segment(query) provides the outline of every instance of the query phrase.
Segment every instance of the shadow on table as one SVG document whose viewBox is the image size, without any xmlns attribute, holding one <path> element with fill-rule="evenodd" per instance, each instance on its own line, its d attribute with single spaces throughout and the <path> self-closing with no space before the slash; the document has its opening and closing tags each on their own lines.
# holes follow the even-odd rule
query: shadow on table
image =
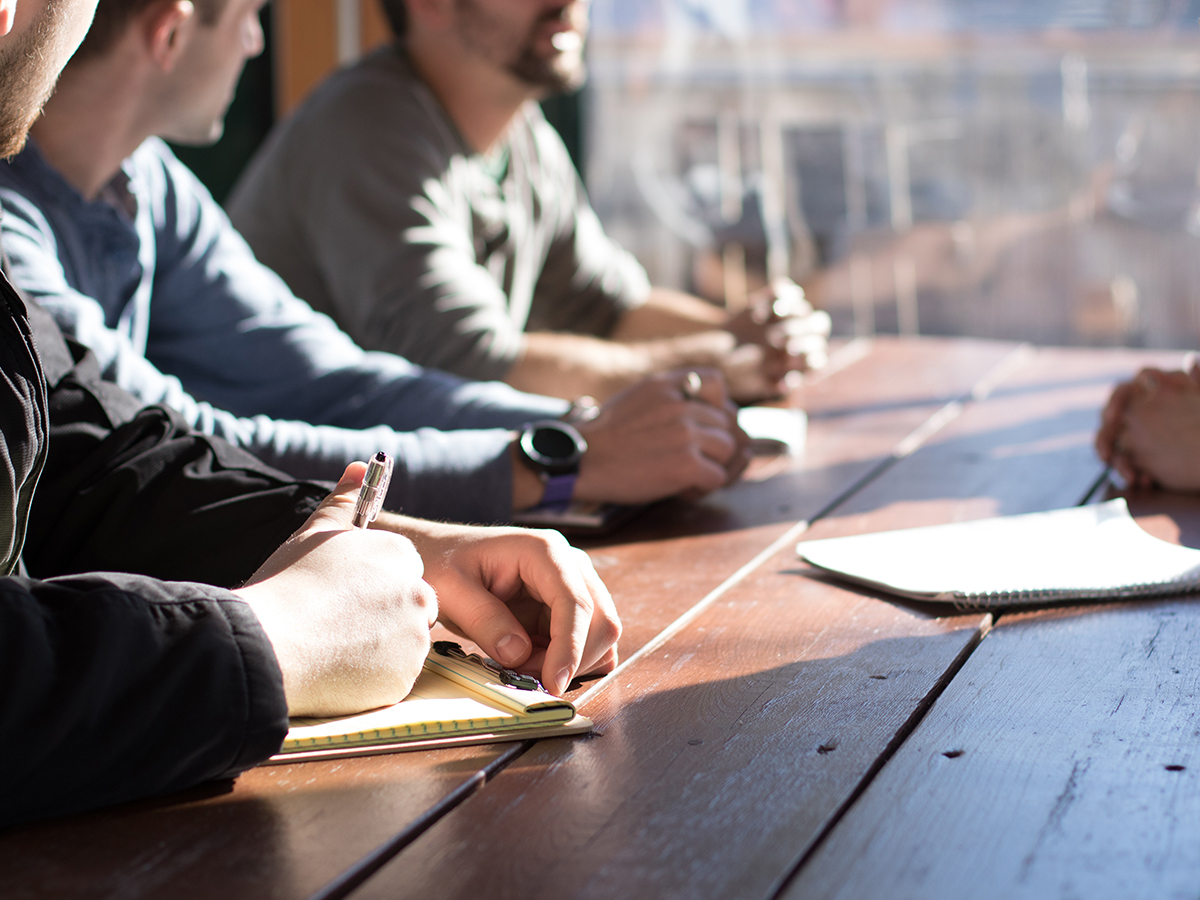
<svg viewBox="0 0 1200 900">
<path fill-rule="evenodd" d="M 962 398 L 958 393 L 873 403 L 853 404 L 816 408 L 808 413 L 810 423 L 836 420 L 866 414 L 891 412 L 928 407 L 936 408 Z M 989 393 L 989 399 L 1001 399 L 1032 395 L 1053 391 L 1111 386 L 1116 378 L 1131 377 L 1137 372 L 1124 364 L 1115 364 L 1111 372 L 1082 378 L 1041 381 L 1031 384 L 1001 386 Z"/>
<path fill-rule="evenodd" d="M 213 782 L 189 790 L 88 813 L 27 824 L 0 833 L 0 872 L 4 873 L 0 895 L 9 900 L 38 897 L 105 898 L 160 898 L 178 900 L 220 897 L 305 898 L 418 819 L 507 748 L 491 746 L 257 768 L 233 780 Z"/>
<path fill-rule="evenodd" d="M 587 711 L 602 721 L 603 735 L 587 739 L 543 741 L 419 841 L 385 874 L 387 886 L 409 885 L 414 897 L 443 884 L 447 896 L 504 898 L 711 897 L 771 897 L 771 885 L 785 876 L 923 710 L 973 639 L 976 623 L 915 637 L 870 640 L 850 628 L 830 628 L 830 642 L 811 643 L 821 625 L 813 619 L 814 632 L 782 628 L 750 638 L 735 629 L 725 642 L 710 633 L 685 667 L 666 655 L 637 672 L 637 685 L 617 682 Z M 459 848 L 487 847 L 486 858 L 472 868 Z M 790 655 L 796 661 L 761 669 L 762 662 Z M 506 888 L 501 874 L 513 876 Z"/>
<path fill-rule="evenodd" d="M 799 458 L 788 471 L 760 481 L 744 481 L 694 502 L 674 498 L 655 505 L 611 535 L 575 541 L 586 548 L 657 541 L 814 519 L 849 511 L 860 514 L 893 504 L 986 498 L 994 501 L 993 515 L 1002 515 L 1074 505 L 1084 500 L 1103 471 L 1091 445 L 1097 412 L 1090 405 L 1009 426 L 933 438 L 908 458 L 878 457 L 826 466 L 810 466 Z"/>
</svg>

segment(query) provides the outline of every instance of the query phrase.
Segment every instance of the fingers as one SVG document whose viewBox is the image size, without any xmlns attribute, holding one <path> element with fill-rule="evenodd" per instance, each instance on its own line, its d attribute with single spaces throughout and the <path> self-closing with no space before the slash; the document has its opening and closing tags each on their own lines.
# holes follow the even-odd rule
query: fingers
<svg viewBox="0 0 1200 900">
<path fill-rule="evenodd" d="M 685 400 L 689 401 L 688 417 L 690 426 L 685 442 L 694 467 L 690 480 L 690 487 L 706 494 L 735 480 L 749 462 L 749 437 L 737 426 L 736 410 L 725 391 L 725 381 L 716 370 L 697 370 L 685 372 L 680 388 Z"/>
<path fill-rule="evenodd" d="M 617 648 L 622 629 L 619 617 L 611 595 L 596 571 L 588 554 L 583 550 L 570 548 L 579 560 L 580 570 L 593 601 L 593 615 L 578 675 L 597 671 L 607 673 L 615 668 L 618 658 Z"/>
<path fill-rule="evenodd" d="M 1113 391 L 1101 415 L 1101 424 L 1095 438 L 1095 447 L 1098 455 L 1106 464 L 1113 464 L 1116 440 L 1123 427 L 1124 414 L 1131 395 L 1136 389 L 1132 382 L 1125 382 L 1117 386 Z"/>
<path fill-rule="evenodd" d="M 690 423 L 686 443 L 692 463 L 690 486 L 702 493 L 710 492 L 736 480 L 748 463 L 750 439 L 737 424 L 736 413 L 706 404 L 692 403 L 689 412 Z"/>
<path fill-rule="evenodd" d="M 724 378 L 718 370 L 710 368 L 696 368 L 688 370 L 671 373 L 670 377 L 678 381 L 680 393 L 685 400 L 707 404 L 712 407 L 733 409 Z"/>
<path fill-rule="evenodd" d="M 578 672 L 582 671 L 587 654 L 596 606 L 591 587 L 583 574 L 582 567 L 592 569 L 590 560 L 580 561 L 580 555 L 568 546 L 563 546 L 542 565 L 531 567 L 527 577 L 527 590 L 550 609 L 550 642 L 546 649 L 542 670 L 542 683 L 552 693 L 561 695 Z M 610 632 L 612 645 L 617 637 Z"/>
<path fill-rule="evenodd" d="M 564 545 L 561 554 L 554 559 L 559 568 L 559 578 L 551 578 L 547 585 L 531 585 L 550 610 L 550 638 L 542 668 L 544 685 L 554 693 L 561 694 L 575 676 L 595 671 L 607 672 L 616 667 L 617 645 L 621 632 L 621 624 L 612 599 L 585 552 Z"/>
<path fill-rule="evenodd" d="M 452 619 L 448 624 L 477 644 L 491 657 L 507 668 L 515 668 L 524 664 L 533 652 L 533 643 L 528 633 L 505 603 L 495 596 L 479 578 L 472 575 L 472 569 L 461 571 L 451 571 L 439 580 L 442 612 Z"/>
<path fill-rule="evenodd" d="M 490 656 L 509 668 L 537 666 L 543 684 L 551 693 L 562 694 L 575 675 L 615 665 L 620 623 L 613 601 L 586 554 L 570 546 L 558 532 L 511 529 L 474 529 L 445 525 L 437 527 L 447 534 L 441 543 L 443 553 L 428 575 L 439 591 L 446 623 L 476 643 Z M 472 532 L 469 541 L 456 536 L 465 531 Z"/>
</svg>

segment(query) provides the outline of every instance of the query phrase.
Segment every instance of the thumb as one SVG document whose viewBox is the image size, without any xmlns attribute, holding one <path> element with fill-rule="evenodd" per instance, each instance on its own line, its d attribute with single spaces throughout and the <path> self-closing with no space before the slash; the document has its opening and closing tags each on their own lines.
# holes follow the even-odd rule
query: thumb
<svg viewBox="0 0 1200 900">
<path fill-rule="evenodd" d="M 353 462 L 348 465 L 339 481 L 331 493 L 325 497 L 306 523 L 304 530 L 344 530 L 352 527 L 353 516 L 358 496 L 367 468 L 364 462 Z"/>
</svg>

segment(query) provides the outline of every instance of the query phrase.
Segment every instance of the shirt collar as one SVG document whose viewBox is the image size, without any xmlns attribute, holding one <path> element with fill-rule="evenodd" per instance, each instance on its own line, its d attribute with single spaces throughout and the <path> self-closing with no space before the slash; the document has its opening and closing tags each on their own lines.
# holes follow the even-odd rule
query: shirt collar
<svg viewBox="0 0 1200 900">
<path fill-rule="evenodd" d="M 19 170 L 24 169 L 31 178 L 56 201 L 81 212 L 112 210 L 127 224 L 132 224 L 136 217 L 138 209 L 138 200 L 133 188 L 132 169 L 132 157 L 124 160 L 119 170 L 104 187 L 95 201 L 89 201 L 52 166 L 42 153 L 35 139 L 31 136 L 23 150 L 7 163 Z"/>
</svg>

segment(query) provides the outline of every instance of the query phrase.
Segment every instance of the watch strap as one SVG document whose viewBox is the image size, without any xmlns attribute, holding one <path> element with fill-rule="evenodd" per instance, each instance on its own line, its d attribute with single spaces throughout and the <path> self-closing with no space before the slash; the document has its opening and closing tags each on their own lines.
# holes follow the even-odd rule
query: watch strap
<svg viewBox="0 0 1200 900">
<path fill-rule="evenodd" d="M 578 477 L 577 472 L 559 475 L 547 476 L 544 485 L 544 490 L 540 508 L 547 508 L 559 510 L 565 510 L 572 500 L 575 484 Z"/>
</svg>

